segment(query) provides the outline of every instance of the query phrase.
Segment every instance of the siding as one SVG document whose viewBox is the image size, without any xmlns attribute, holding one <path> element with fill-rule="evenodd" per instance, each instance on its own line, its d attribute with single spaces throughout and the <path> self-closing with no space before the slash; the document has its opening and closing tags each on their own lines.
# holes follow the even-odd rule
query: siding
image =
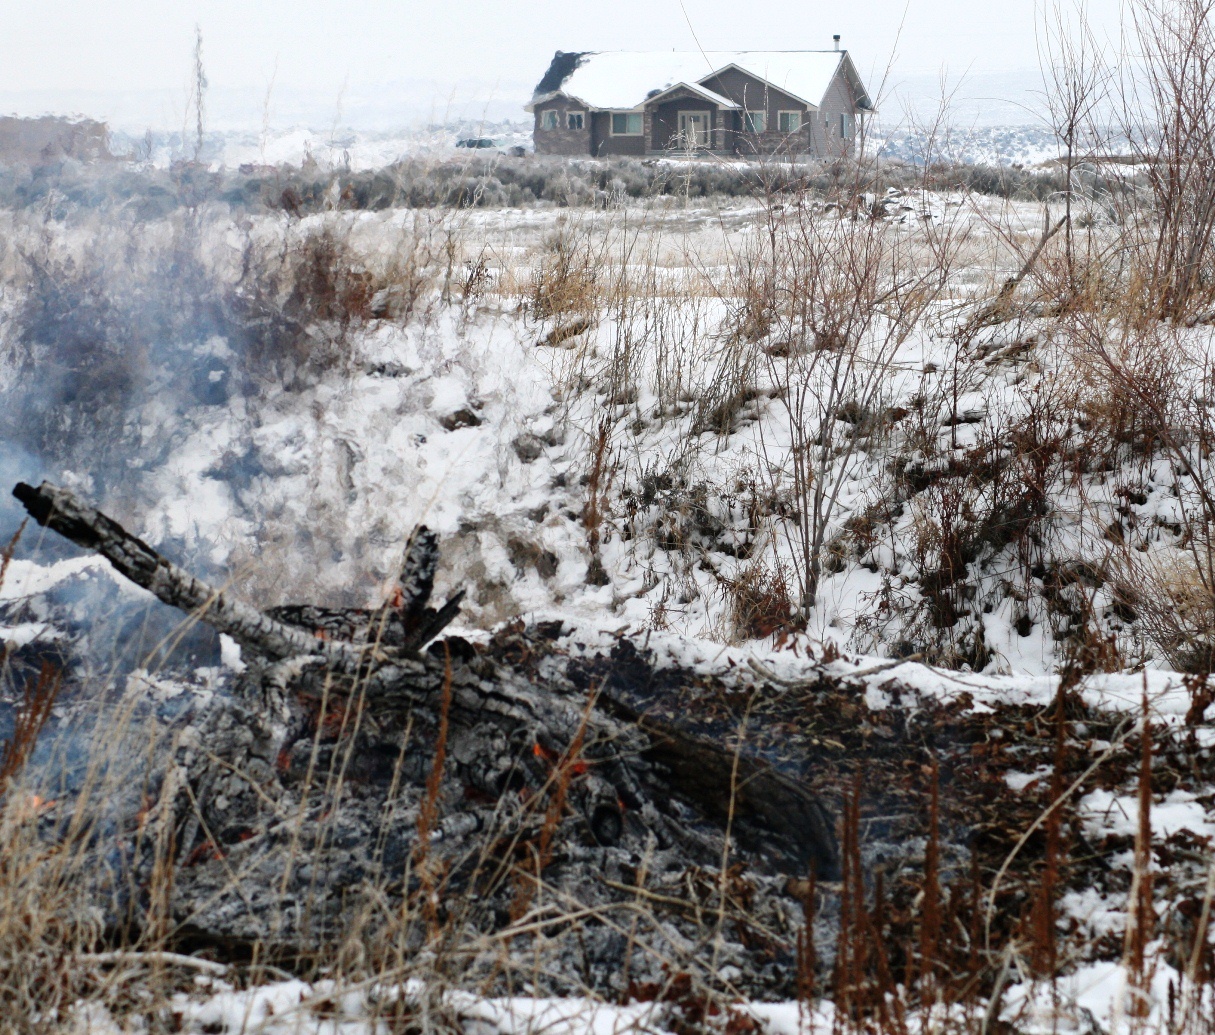
<svg viewBox="0 0 1215 1035">
<path fill-rule="evenodd" d="M 558 97 L 537 106 L 534 115 L 533 139 L 536 153 L 571 156 L 592 155 L 592 132 L 593 120 L 590 112 L 582 105 L 562 97 Z M 566 114 L 570 112 L 582 112 L 584 116 L 584 128 L 580 130 L 571 130 L 567 128 Z M 558 113 L 558 130 L 547 130 L 542 128 L 543 112 L 555 109 Z"/>
<path fill-rule="evenodd" d="M 765 111 L 767 116 L 767 130 L 759 135 L 743 132 L 742 112 L 726 112 L 726 131 L 721 146 L 723 150 L 742 153 L 789 151 L 804 152 L 810 145 L 808 122 L 812 119 L 805 104 L 791 96 L 738 69 L 728 69 L 701 84 L 707 88 L 726 97 L 750 111 Z M 803 127 L 797 134 L 791 135 L 779 133 L 779 111 L 797 111 L 801 113 Z"/>
<path fill-rule="evenodd" d="M 853 91 L 842 71 L 836 74 L 822 102 L 819 112 L 812 116 L 813 136 L 813 152 L 824 157 L 838 156 L 851 148 L 855 141 L 857 119 Z M 847 132 L 842 139 L 840 133 L 840 114 L 847 115 Z"/>
<path fill-rule="evenodd" d="M 593 153 L 597 155 L 626 155 L 641 156 L 646 153 L 646 139 L 645 134 L 626 136 L 612 136 L 611 131 L 611 112 L 597 112 L 592 115 L 592 143 Z"/>
</svg>

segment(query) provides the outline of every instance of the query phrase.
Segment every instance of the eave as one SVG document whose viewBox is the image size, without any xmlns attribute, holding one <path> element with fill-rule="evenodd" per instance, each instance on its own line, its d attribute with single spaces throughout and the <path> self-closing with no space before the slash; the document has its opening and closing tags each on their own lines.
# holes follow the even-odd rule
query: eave
<svg viewBox="0 0 1215 1035">
<path fill-rule="evenodd" d="M 681 89 L 697 95 L 722 109 L 733 110 L 740 110 L 741 106 L 724 96 L 695 83 L 680 82 L 666 88 L 659 92 L 647 97 L 643 103 L 647 106 Z"/>
</svg>

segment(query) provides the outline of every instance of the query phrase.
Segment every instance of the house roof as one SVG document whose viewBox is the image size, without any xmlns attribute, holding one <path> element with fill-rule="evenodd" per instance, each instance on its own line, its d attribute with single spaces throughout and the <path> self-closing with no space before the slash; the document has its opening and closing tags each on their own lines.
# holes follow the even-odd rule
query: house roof
<svg viewBox="0 0 1215 1035">
<path fill-rule="evenodd" d="M 807 104 L 818 107 L 840 66 L 847 60 L 847 51 L 830 51 L 664 52 L 614 52 L 558 53 L 527 108 L 558 94 L 579 100 L 590 108 L 624 110 L 640 107 L 650 97 L 679 84 L 697 84 L 733 65 L 758 77 Z"/>
<path fill-rule="evenodd" d="M 694 82 L 678 82 L 664 90 L 650 95 L 646 100 L 653 101 L 666 96 L 682 89 L 700 96 L 721 108 L 734 109 L 740 106 L 727 97 L 706 88 Z"/>
</svg>

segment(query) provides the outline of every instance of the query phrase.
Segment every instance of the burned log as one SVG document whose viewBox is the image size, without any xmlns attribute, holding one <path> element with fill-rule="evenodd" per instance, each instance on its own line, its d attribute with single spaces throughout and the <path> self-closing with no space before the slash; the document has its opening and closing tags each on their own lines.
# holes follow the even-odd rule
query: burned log
<svg viewBox="0 0 1215 1035">
<path fill-rule="evenodd" d="M 343 931 L 370 887 L 406 903 L 440 893 L 441 904 L 422 913 L 503 938 L 536 895 L 591 910 L 601 924 L 602 959 L 615 953 L 610 913 L 651 895 L 684 903 L 655 924 L 665 950 L 678 956 L 730 916 L 744 945 L 772 963 L 796 943 L 784 890 L 790 878 L 834 879 L 838 866 L 832 825 L 817 795 L 739 738 L 731 744 L 655 710 L 637 693 L 638 652 L 601 660 L 609 669 L 596 672 L 566 646 L 561 626 L 507 626 L 481 647 L 454 636 L 425 645 L 456 616 L 460 593 L 436 610 L 429 607 L 438 555 L 436 536 L 421 528 L 409 543 L 397 591 L 383 607 L 365 610 L 296 605 L 262 612 L 193 577 L 66 489 L 21 484 L 13 492 L 37 521 L 103 556 L 125 577 L 240 643 L 250 664 L 230 696 L 211 706 L 165 762 L 160 811 L 173 826 L 175 916 L 195 935 L 281 947 L 320 943 Z M 746 872 L 751 892 L 727 892 L 726 873 Z M 655 873 L 675 890 L 654 892 Z M 133 849 L 132 868 L 152 866 Z"/>
<path fill-rule="evenodd" d="M 243 645 L 275 661 L 314 653 L 341 671 L 356 671 L 364 657 L 348 643 L 310 636 L 300 628 L 288 626 L 198 580 L 165 558 L 113 520 L 79 500 L 72 492 L 44 482 L 39 488 L 20 482 L 12 492 L 36 521 L 78 545 L 102 555 L 124 577 L 158 597 L 163 602 L 211 625 Z"/>
<path fill-rule="evenodd" d="M 382 648 L 397 645 L 397 666 L 455 619 L 463 593 L 458 593 L 437 612 L 426 607 L 437 562 L 437 540 L 426 528 L 420 528 L 406 556 L 400 579 L 402 602 L 399 612 L 404 625 L 399 640 L 390 630 L 388 607 L 376 612 L 355 612 L 341 613 L 316 607 L 288 607 L 266 614 L 187 573 L 107 516 L 82 502 L 71 492 L 45 482 L 38 488 L 19 482 L 12 492 L 35 520 L 78 545 L 102 555 L 124 577 L 152 593 L 164 603 L 210 625 L 252 652 L 272 662 L 316 655 L 329 668 L 348 675 L 364 674 L 370 666 L 388 659 Z M 389 682 L 397 672 L 390 665 L 377 681 Z"/>
<path fill-rule="evenodd" d="M 327 639 L 394 649 L 404 652 L 415 652 L 435 637 L 456 618 L 464 594 L 461 589 L 437 610 L 429 606 L 439 555 L 437 535 L 424 526 L 418 526 L 408 541 L 401 571 L 387 603 L 374 611 L 353 608 L 335 609 L 309 605 L 289 605 L 270 609 L 265 613 L 276 621 L 311 631 Z"/>
</svg>

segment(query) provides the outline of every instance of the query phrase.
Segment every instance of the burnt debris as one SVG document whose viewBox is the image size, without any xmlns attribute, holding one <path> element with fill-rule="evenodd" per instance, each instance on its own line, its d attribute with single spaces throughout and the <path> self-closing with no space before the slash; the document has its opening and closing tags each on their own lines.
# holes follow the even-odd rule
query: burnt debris
<svg viewBox="0 0 1215 1035">
<path fill-rule="evenodd" d="M 40 523 L 105 556 L 126 577 L 241 644 L 244 670 L 138 674 L 116 692 L 131 719 L 113 725 L 112 756 L 130 761 L 125 776 L 95 783 L 93 791 L 56 790 L 57 805 L 38 819 L 47 839 L 83 828 L 87 893 L 109 928 L 221 954 L 323 964 L 339 951 L 370 959 L 429 961 L 466 987 L 559 994 L 590 990 L 620 998 L 685 980 L 733 994 L 787 998 L 816 982 L 855 1005 L 864 988 L 883 1004 L 893 975 L 916 981 L 932 969 L 987 988 L 999 979 L 1002 946 L 1039 914 L 1045 865 L 1055 894 L 1094 887 L 1119 896 L 1127 875 L 1106 860 L 1123 846 L 1113 834 L 1090 846 L 1073 798 L 1062 804 L 1052 838 L 1032 834 L 1057 781 L 1023 779 L 1058 767 L 1063 783 L 1091 776 L 1091 751 L 1125 737 L 1125 716 L 1097 711 L 1073 694 L 1057 709 L 918 693 L 890 672 L 874 687 L 831 660 L 804 663 L 793 681 L 756 666 L 694 665 L 674 648 L 555 621 L 511 622 L 476 643 L 443 631 L 459 608 L 459 595 L 432 609 L 438 539 L 419 528 L 407 547 L 396 591 L 377 609 L 286 606 L 264 612 L 201 582 L 66 490 L 19 485 L 16 494 Z M 1157 747 L 1162 773 L 1190 771 L 1194 744 L 1184 737 Z M 1102 785 L 1125 783 L 1136 753 L 1104 762 Z M 68 676 L 55 708 L 70 711 L 73 694 L 105 693 Z M 105 697 L 89 704 L 108 737 Z M 1085 951 L 1120 953 L 1098 941 Z"/>
<path fill-rule="evenodd" d="M 172 823 L 173 913 L 192 938 L 293 952 L 339 939 L 376 895 L 402 904 L 425 898 L 427 924 L 447 924 L 492 940 L 543 906 L 558 928 L 562 910 L 591 910 L 588 958 L 578 980 L 601 969 L 605 988 L 623 950 L 614 914 L 652 901 L 664 903 L 634 976 L 654 979 L 661 954 L 696 968 L 694 947 L 727 921 L 738 929 L 726 952 L 759 985 L 775 992 L 787 978 L 799 906 L 786 885 L 838 877 L 838 856 L 831 818 L 805 782 L 738 745 L 652 710 L 653 674 L 638 651 L 624 644 L 608 677 L 563 642 L 560 625 L 510 626 L 479 647 L 455 636 L 434 640 L 458 613 L 460 593 L 436 609 L 429 606 L 438 558 L 437 536 L 419 527 L 408 544 L 396 590 L 381 608 L 364 610 L 295 605 L 263 612 L 193 577 L 64 488 L 18 484 L 13 493 L 39 523 L 102 555 L 125 577 L 240 643 L 247 668 L 229 693 L 198 707 L 160 764 L 158 813 Z M 131 838 L 120 885 L 136 885 L 156 864 L 149 839 Z M 721 873 L 739 886 L 727 895 Z"/>
</svg>

